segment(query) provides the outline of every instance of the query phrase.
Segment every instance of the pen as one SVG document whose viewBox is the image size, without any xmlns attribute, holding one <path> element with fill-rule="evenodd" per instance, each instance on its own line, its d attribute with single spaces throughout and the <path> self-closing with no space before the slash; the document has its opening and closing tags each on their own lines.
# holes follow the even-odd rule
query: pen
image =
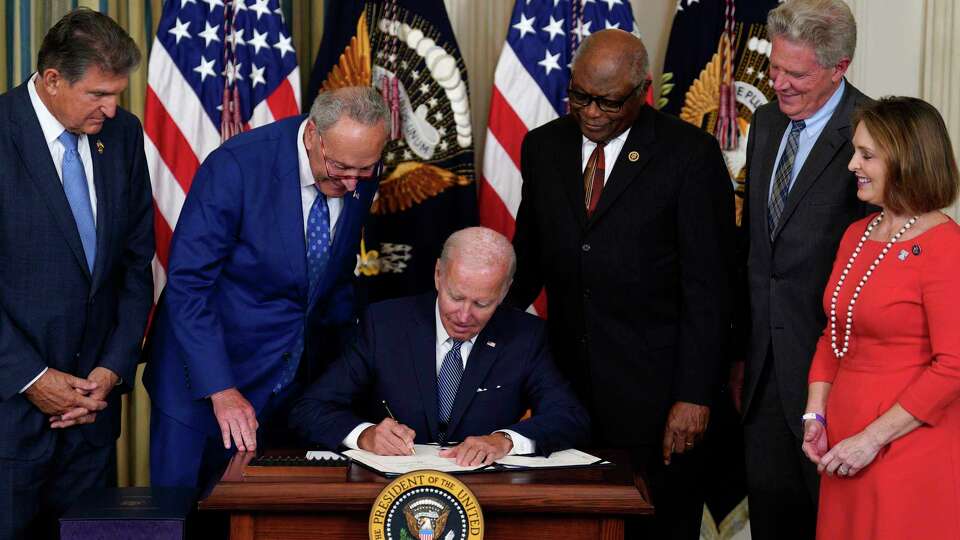
<svg viewBox="0 0 960 540">
<path fill-rule="evenodd" d="M 390 409 L 386 401 L 387 400 L 382 400 L 382 403 L 387 413 L 392 420 L 397 421 L 396 418 Z M 412 446 L 411 449 L 412 455 L 416 455 L 416 451 Z"/>
</svg>

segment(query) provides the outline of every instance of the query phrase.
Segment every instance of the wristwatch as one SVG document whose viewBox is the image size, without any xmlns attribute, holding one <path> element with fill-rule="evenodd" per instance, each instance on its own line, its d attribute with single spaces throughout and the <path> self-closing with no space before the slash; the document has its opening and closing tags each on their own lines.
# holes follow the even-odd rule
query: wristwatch
<svg viewBox="0 0 960 540">
<path fill-rule="evenodd" d="M 827 422 L 824 416 L 823 416 L 818 413 L 810 412 L 802 415 L 801 420 L 801 429 L 803 429 L 805 420 L 815 420 L 821 423 L 825 427 L 827 426 Z"/>
</svg>

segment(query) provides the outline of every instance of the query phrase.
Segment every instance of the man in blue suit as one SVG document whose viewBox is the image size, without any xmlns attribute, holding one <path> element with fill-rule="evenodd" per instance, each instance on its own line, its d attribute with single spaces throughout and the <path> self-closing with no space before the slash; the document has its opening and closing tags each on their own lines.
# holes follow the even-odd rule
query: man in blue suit
<svg viewBox="0 0 960 540">
<path fill-rule="evenodd" d="M 352 327 L 355 317 L 351 284 L 361 229 L 377 188 L 380 155 L 389 132 L 389 110 L 379 94 L 372 88 L 347 88 L 319 94 L 308 116 L 286 119 L 234 137 L 208 156 L 195 176 L 172 240 L 167 283 L 150 340 L 150 359 L 144 381 L 152 399 L 151 434 L 151 476 L 153 485 L 207 487 L 219 474 L 235 447 L 238 451 L 255 451 L 259 440 L 282 441 L 283 422 L 273 422 L 274 415 L 285 416 L 293 397 L 299 394 L 322 352 L 336 351 L 340 346 L 324 329 Z"/>
<path fill-rule="evenodd" d="M 132 386 L 154 290 L 150 265 L 154 253 L 152 200 L 140 121 L 117 106 L 131 70 L 140 62 L 140 52 L 125 31 L 107 16 L 83 8 L 65 15 L 45 36 L 38 55 L 37 72 L 28 81 L 0 97 L 0 383 L 0 539 L 56 537 L 58 516 L 88 489 L 109 484 L 112 458 L 120 428 L 120 394 Z"/>
<path fill-rule="evenodd" d="M 500 306 L 512 280 L 516 257 L 507 238 L 487 228 L 475 227 L 456 232 L 446 241 L 435 271 L 436 293 L 382 302 L 369 307 L 362 322 L 359 339 L 304 394 L 292 411 L 290 422 L 307 440 L 332 449 L 342 446 L 367 450 L 382 455 L 410 455 L 414 443 L 458 441 L 458 445 L 441 453 L 462 465 L 484 466 L 505 455 L 533 453 L 547 454 L 585 442 L 589 436 L 589 417 L 554 364 L 547 347 L 544 323 L 535 317 L 513 308 Z M 529 408 L 533 416 L 520 419 Z"/>
</svg>

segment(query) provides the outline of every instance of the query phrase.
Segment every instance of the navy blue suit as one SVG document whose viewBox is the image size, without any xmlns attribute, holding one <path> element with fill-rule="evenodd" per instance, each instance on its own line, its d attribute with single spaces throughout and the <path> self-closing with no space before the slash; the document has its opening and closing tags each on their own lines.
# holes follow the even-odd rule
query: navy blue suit
<svg viewBox="0 0 960 540">
<path fill-rule="evenodd" d="M 370 306 L 362 321 L 359 337 L 335 363 L 307 390 L 291 412 L 290 423 L 308 440 L 334 450 L 361 421 L 380 422 L 387 415 L 380 400 L 386 400 L 397 420 L 415 431 L 417 444 L 437 441 L 439 433 L 437 395 L 435 293 L 381 302 Z M 486 435 L 500 429 L 512 430 L 534 441 L 539 453 L 548 453 L 585 443 L 589 436 L 589 417 L 554 364 L 547 346 L 545 326 L 539 319 L 516 309 L 500 306 L 477 338 L 467 361 L 446 432 L 448 441 L 461 441 L 467 436 Z M 533 413 L 529 419 L 519 420 L 529 408 Z"/>
<path fill-rule="evenodd" d="M 0 374 L 0 538 L 23 533 L 21 527 L 42 509 L 48 522 L 86 488 L 107 482 L 107 460 L 120 430 L 120 395 L 135 378 L 140 346 L 154 295 L 150 264 L 154 253 L 152 199 L 140 122 L 129 113 L 118 108 L 115 118 L 106 120 L 100 133 L 89 136 L 97 200 L 96 257 L 92 274 L 88 268 L 76 223 L 27 90 L 26 82 L 0 97 Z M 110 369 L 126 382 L 109 394 L 107 408 L 97 414 L 96 422 L 59 431 L 48 429 L 48 418 L 19 391 L 46 367 L 85 377 L 98 365 Z M 95 141 L 102 142 L 103 153 L 99 152 Z"/>
<path fill-rule="evenodd" d="M 313 369 L 317 350 L 338 348 L 338 343 L 323 339 L 323 329 L 354 324 L 352 281 L 361 227 L 378 186 L 376 181 L 359 182 L 356 192 L 345 195 L 328 264 L 312 299 L 308 297 L 307 267 L 298 160 L 298 132 L 303 116 L 281 121 L 235 136 L 208 156 L 195 175 L 172 240 L 167 283 L 149 343 L 150 360 L 144 380 L 154 408 L 174 431 L 155 424 L 151 426 L 151 468 L 153 485 L 191 485 L 196 479 L 199 455 L 223 444 L 209 395 L 235 386 L 257 411 L 262 431 L 271 410 L 289 399 L 299 382 L 274 392 L 285 370 L 302 362 L 302 371 Z M 296 343 L 306 337 L 306 353 L 300 359 Z M 222 463 L 224 456 L 213 456 L 213 461 Z"/>
</svg>

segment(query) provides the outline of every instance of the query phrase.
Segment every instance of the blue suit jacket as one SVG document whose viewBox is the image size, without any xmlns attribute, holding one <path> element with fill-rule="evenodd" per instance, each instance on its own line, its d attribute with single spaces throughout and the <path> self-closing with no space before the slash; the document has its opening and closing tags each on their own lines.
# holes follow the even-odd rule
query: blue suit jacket
<svg viewBox="0 0 960 540">
<path fill-rule="evenodd" d="M 372 305 L 365 314 L 358 339 L 304 394 L 291 412 L 290 422 L 308 441 L 333 449 L 363 420 L 377 423 L 387 416 L 381 400 L 386 400 L 397 420 L 415 430 L 417 443 L 436 442 L 439 431 L 437 393 L 435 294 L 430 294 L 387 301 Z M 467 361 L 446 433 L 449 441 L 461 441 L 468 436 L 489 434 L 498 429 L 510 429 L 536 442 L 538 453 L 549 453 L 587 442 L 589 435 L 589 417 L 554 364 L 547 347 L 544 323 L 535 317 L 516 309 L 501 306 L 478 336 Z M 519 420 L 529 408 L 534 412 L 528 420 Z"/>
<path fill-rule="evenodd" d="M 96 366 L 107 367 L 128 382 L 134 381 L 141 342 L 153 296 L 151 262 L 154 252 L 152 196 L 144 154 L 142 128 L 136 117 L 118 108 L 115 118 L 106 120 L 100 133 L 90 137 L 97 205 L 97 254 L 92 274 L 88 269 L 77 227 L 28 93 L 26 82 L 0 97 L 0 374 L 0 458 L 30 459 L 44 453 L 55 440 L 44 414 L 18 392 L 46 366 L 84 377 Z M 91 425 L 69 428 L 80 431 L 89 442 L 100 445 L 113 443 L 119 432 L 121 386 L 110 394 L 107 407 Z M 102 154 L 95 149 L 98 139 L 104 145 Z"/>
<path fill-rule="evenodd" d="M 287 119 L 235 136 L 208 156 L 197 172 L 178 221 L 172 242 L 167 282 L 150 340 L 150 359 L 144 381 L 155 406 L 174 419 L 217 436 L 220 432 L 207 397 L 221 390 L 236 386 L 259 413 L 289 362 L 300 361 L 292 357 L 297 341 L 306 331 L 308 350 L 320 327 L 354 323 L 352 283 L 360 232 L 377 187 L 377 181 L 360 182 L 354 195 L 346 194 L 336 231 L 331 258 L 314 298 L 308 298 L 307 269 L 297 149 L 297 133 L 304 116 Z"/>
</svg>

